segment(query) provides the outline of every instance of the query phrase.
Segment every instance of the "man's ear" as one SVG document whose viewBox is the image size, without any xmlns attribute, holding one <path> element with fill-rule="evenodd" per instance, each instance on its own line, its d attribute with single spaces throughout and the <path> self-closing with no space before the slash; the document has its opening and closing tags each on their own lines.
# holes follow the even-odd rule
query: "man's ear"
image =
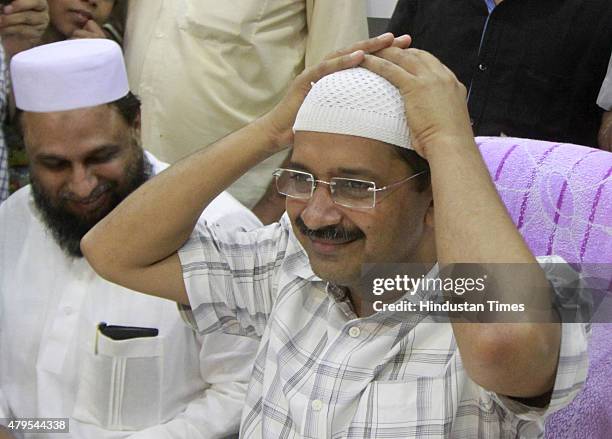
<svg viewBox="0 0 612 439">
<path fill-rule="evenodd" d="M 137 142 L 140 146 L 141 136 L 141 112 L 139 111 L 135 118 L 133 122 L 130 130 L 132 135 L 137 141 Z"/>
<path fill-rule="evenodd" d="M 140 134 L 141 126 L 141 111 L 139 110 L 134 120 L 133 124 L 133 128 Z"/>
</svg>

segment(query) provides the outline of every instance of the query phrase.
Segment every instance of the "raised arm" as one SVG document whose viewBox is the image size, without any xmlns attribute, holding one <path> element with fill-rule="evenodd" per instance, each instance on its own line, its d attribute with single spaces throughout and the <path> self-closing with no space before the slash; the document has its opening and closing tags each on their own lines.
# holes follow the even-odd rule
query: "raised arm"
<svg viewBox="0 0 612 439">
<path fill-rule="evenodd" d="M 524 302 L 543 312 L 538 321 L 554 321 L 554 317 L 546 277 L 514 225 L 499 197 L 473 138 L 466 102 L 466 88 L 457 81 L 453 73 L 429 53 L 415 49 L 402 50 L 391 48 L 380 53 L 381 58 L 368 56 L 363 65 L 386 78 L 399 88 L 405 99 L 406 111 L 413 146 L 417 152 L 429 161 L 435 210 L 435 233 L 438 262 L 442 266 L 458 263 L 477 263 L 532 264 L 532 276 L 500 283 L 496 296 L 508 303 Z M 470 324 L 453 322 L 453 329 L 463 362 L 472 379 L 486 389 L 506 395 L 520 397 L 534 397 L 548 392 L 553 386 L 560 345 L 560 325 L 555 323 L 489 324 Z"/>
<path fill-rule="evenodd" d="M 187 299 L 177 252 L 190 235 L 201 213 L 211 200 L 249 169 L 264 159 L 290 145 L 293 139 L 292 126 L 299 108 L 312 83 L 332 72 L 358 65 L 364 58 L 364 51 L 373 52 L 394 44 L 405 47 L 410 43 L 410 38 L 394 39 L 390 33 L 361 42 L 345 50 L 335 53 L 333 57 L 299 75 L 290 88 L 285 98 L 269 113 L 255 122 L 181 161 L 152 179 L 132 194 L 84 237 L 81 244 L 84 255 L 99 274 L 111 281 L 135 290 L 186 303 Z"/>
</svg>

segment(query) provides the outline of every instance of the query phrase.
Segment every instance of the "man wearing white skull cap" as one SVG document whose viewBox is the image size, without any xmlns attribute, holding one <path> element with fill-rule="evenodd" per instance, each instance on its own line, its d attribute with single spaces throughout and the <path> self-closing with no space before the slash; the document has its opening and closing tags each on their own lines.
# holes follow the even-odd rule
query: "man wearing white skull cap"
<svg viewBox="0 0 612 439">
<path fill-rule="evenodd" d="M 551 279 L 551 261 L 536 261 L 515 228 L 497 194 L 472 136 L 466 104 L 466 91 L 448 69 L 427 52 L 405 48 L 410 38 L 387 35 L 357 45 L 299 76 L 282 102 L 266 116 L 145 183 L 85 236 L 80 245 L 94 269 L 109 280 L 184 304 L 181 312 L 202 334 L 218 330 L 262 339 L 242 417 L 241 438 L 309 437 L 416 438 L 487 438 L 542 437 L 544 417 L 570 401 L 586 378 L 588 326 L 559 324 L 550 298 L 560 283 Z M 363 274 L 368 265 L 406 264 L 423 283 L 438 279 L 451 264 L 465 263 L 522 263 L 525 276 L 494 284 L 485 292 L 501 299 L 530 300 L 523 324 L 441 321 L 433 314 L 411 310 L 416 301 L 438 300 L 450 308 L 456 299 L 421 286 L 403 290 L 390 278 L 383 279 L 387 293 L 375 292 Z M 275 172 L 277 190 L 287 196 L 286 214 L 278 223 L 242 234 L 211 225 L 192 227 L 203 206 L 252 165 L 292 143 L 290 164 Z M 157 219 L 169 207 L 174 215 Z"/>
<path fill-rule="evenodd" d="M 11 420 L 30 418 L 67 418 L 63 433 L 44 432 L 34 437 L 67 438 L 200 438 L 223 437 L 236 433 L 257 342 L 227 335 L 210 337 L 197 334 L 182 321 L 174 303 L 132 292 L 98 277 L 80 253 L 79 239 L 127 195 L 154 174 L 161 172 L 166 166 L 141 149 L 139 133 L 139 102 L 129 91 L 121 49 L 111 40 L 69 40 L 24 51 L 12 60 L 11 69 L 16 103 L 21 112 L 18 116 L 30 162 L 31 184 L 11 196 L 0 208 L 0 419 L 9 428 Z M 244 230 L 261 225 L 253 214 L 225 192 L 220 194 L 203 213 L 201 221 L 224 225 L 230 229 Z"/>
</svg>

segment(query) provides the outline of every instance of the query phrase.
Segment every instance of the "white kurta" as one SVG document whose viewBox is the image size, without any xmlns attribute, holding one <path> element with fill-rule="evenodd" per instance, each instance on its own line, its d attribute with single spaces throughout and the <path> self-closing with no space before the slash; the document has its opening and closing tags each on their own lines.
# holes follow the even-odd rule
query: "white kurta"
<svg viewBox="0 0 612 439">
<path fill-rule="evenodd" d="M 33 204 L 29 186 L 17 192 L 0 207 L 0 417 L 70 417 L 70 436 L 54 434 L 31 436 L 39 438 L 123 438 L 139 431 L 137 438 L 202 438 L 221 437 L 237 431 L 245 393 L 257 344 L 250 339 L 217 334 L 201 337 L 184 324 L 173 302 L 133 292 L 105 281 L 94 273 L 84 258 L 76 259 L 67 257 L 43 225 Z M 208 221 L 241 225 L 247 229 L 259 225 L 256 217 L 225 192 L 208 207 L 204 215 Z M 99 322 L 111 324 L 159 328 L 158 337 L 114 341 L 96 333 Z M 156 162 L 156 173 L 163 166 Z"/>
</svg>

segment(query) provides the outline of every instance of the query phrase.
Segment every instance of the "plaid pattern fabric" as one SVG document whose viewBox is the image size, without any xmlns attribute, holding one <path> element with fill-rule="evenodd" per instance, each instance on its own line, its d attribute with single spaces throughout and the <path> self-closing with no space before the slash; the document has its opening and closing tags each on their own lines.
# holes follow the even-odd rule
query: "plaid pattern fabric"
<svg viewBox="0 0 612 439">
<path fill-rule="evenodd" d="M 586 378 L 588 326 L 579 324 L 563 324 L 561 355 L 552 400 L 546 411 L 532 408 L 485 390 L 473 382 L 464 371 L 450 323 L 436 323 L 427 316 L 388 312 L 381 312 L 366 318 L 357 318 L 342 289 L 327 285 L 312 273 L 307 257 L 292 232 L 288 219 L 284 216 L 280 223 L 247 233 L 229 234 L 214 225 L 199 226 L 179 253 L 192 309 L 182 308 L 183 316 L 202 333 L 217 330 L 259 338 L 261 342 L 248 391 L 241 427 L 241 438 L 483 438 L 538 437 L 542 435 L 544 416 L 566 404 L 573 398 Z"/>
<path fill-rule="evenodd" d="M 8 197 L 9 184 L 8 163 L 8 152 L 4 137 L 3 129 L 0 129 L 0 204 Z M 6 108 L 8 89 L 8 68 L 5 59 L 3 46 L 0 43 L 0 126 L 4 121 L 6 113 Z"/>
</svg>

